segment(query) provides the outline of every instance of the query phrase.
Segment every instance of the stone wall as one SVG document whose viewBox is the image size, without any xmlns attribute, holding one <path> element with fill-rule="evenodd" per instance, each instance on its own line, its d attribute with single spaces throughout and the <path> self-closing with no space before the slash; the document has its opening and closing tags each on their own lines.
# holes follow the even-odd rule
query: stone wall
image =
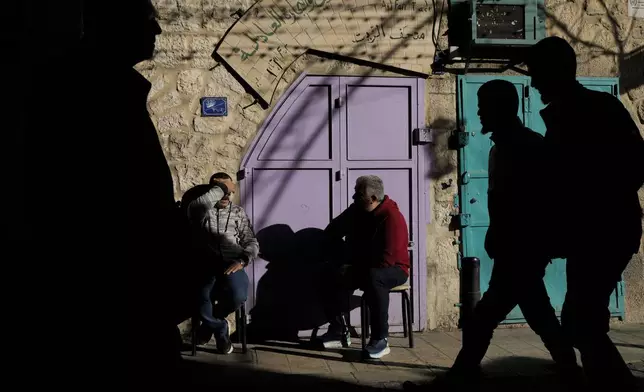
<svg viewBox="0 0 644 392">
<path fill-rule="evenodd" d="M 210 174 L 216 171 L 237 172 L 242 157 L 270 110 L 262 110 L 227 71 L 210 57 L 215 45 L 235 19 L 230 15 L 239 9 L 245 10 L 253 4 L 251 0 L 155 0 L 163 33 L 157 39 L 157 50 L 153 60 L 138 65 L 137 69 L 152 82 L 153 88 L 149 97 L 149 108 L 173 174 L 177 200 L 192 185 L 206 181 Z M 457 153 L 447 149 L 447 136 L 456 126 L 456 84 L 454 76 L 430 76 L 426 83 L 426 122 L 438 130 L 438 141 L 433 147 L 430 198 L 432 224 L 427 229 L 428 315 L 428 328 L 450 329 L 455 327 L 458 319 L 458 272 L 457 268 L 458 232 L 450 226 L 454 197 L 457 192 Z M 609 0 L 607 6 L 598 0 L 582 1 L 551 0 L 546 2 L 548 14 L 548 33 L 562 36 L 574 43 L 579 55 L 579 74 L 586 76 L 613 76 L 621 74 L 621 98 L 633 116 L 639 120 L 640 130 L 644 131 L 644 79 L 642 54 L 636 55 L 634 50 L 644 45 L 644 19 L 632 21 L 627 17 L 626 0 Z M 288 85 L 301 73 L 356 75 L 387 75 L 384 71 L 344 62 L 326 60 L 309 55 L 302 55 L 284 75 L 285 82 L 278 85 L 271 104 L 275 104 Z M 644 321 L 644 250 L 627 270 L 627 316 L 629 321 Z M 224 96 L 228 97 L 229 113 L 227 117 L 205 118 L 199 117 L 199 98 L 203 96 Z M 430 73 L 433 46 L 427 41 L 426 63 L 418 64 L 424 72 Z M 444 20 L 441 35 L 448 24 Z M 644 205 L 644 191 L 641 196 Z"/>
</svg>

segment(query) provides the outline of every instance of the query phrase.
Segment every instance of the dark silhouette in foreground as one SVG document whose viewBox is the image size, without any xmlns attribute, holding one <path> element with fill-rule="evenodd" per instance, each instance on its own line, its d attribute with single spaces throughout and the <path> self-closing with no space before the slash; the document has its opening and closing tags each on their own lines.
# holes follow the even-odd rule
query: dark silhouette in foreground
<svg viewBox="0 0 644 392">
<path fill-rule="evenodd" d="M 175 204 L 173 180 L 159 141 L 158 135 L 147 110 L 147 98 L 151 84 L 133 68 L 138 62 L 152 58 L 156 36 L 162 32 L 155 19 L 155 10 L 148 0 L 136 0 L 129 3 L 118 17 L 119 27 L 115 36 L 108 28 L 112 14 L 105 15 L 102 8 L 88 3 L 85 13 L 94 41 L 87 48 L 86 59 L 92 63 L 100 63 L 103 57 L 110 57 L 93 76 L 88 74 L 87 86 L 97 85 L 100 75 L 110 75 L 109 82 L 101 81 L 101 88 L 108 91 L 111 98 L 107 106 L 112 117 L 113 134 L 126 148 L 127 163 L 124 174 L 127 181 L 127 190 L 125 203 L 127 247 L 125 254 L 127 264 L 129 320 L 128 324 L 130 373 L 137 381 L 149 382 L 154 378 L 162 385 L 173 380 L 175 366 L 180 360 L 180 335 L 177 325 L 190 316 L 194 290 L 191 286 L 193 269 L 189 264 L 177 265 L 187 247 L 180 230 L 180 216 Z M 136 356 L 134 352 L 145 352 L 145 356 Z"/>
<path fill-rule="evenodd" d="M 482 85 L 478 92 L 478 105 L 483 134 L 490 133 L 494 144 L 489 153 L 488 207 L 490 223 L 485 239 L 485 249 L 494 264 L 488 288 L 463 326 L 463 345 L 452 367 L 445 377 L 438 380 L 434 386 L 453 386 L 480 382 L 480 366 L 492 339 L 494 331 L 515 306 L 519 306 L 528 324 L 541 339 L 553 358 L 561 375 L 570 377 L 579 375 L 575 352 L 566 339 L 551 303 L 543 280 L 546 268 L 550 261 L 544 246 L 544 222 L 542 206 L 544 147 L 544 138 L 523 125 L 517 114 L 519 107 L 519 97 L 513 84 L 503 80 L 492 80 Z M 518 228 L 516 222 L 527 222 Z M 406 384 L 407 388 L 414 389 L 412 384 Z"/>
<path fill-rule="evenodd" d="M 585 374 L 590 384 L 599 389 L 616 389 L 633 387 L 634 378 L 608 335 L 610 314 L 608 308 L 610 297 L 632 256 L 638 252 L 642 235 L 642 212 L 637 193 L 644 183 L 644 141 L 634 121 L 619 100 L 611 94 L 589 90 L 576 81 L 576 56 L 572 47 L 563 39 L 556 37 L 547 37 L 531 48 L 526 60 L 533 85 L 540 93 L 543 102 L 549 105 L 540 112 L 547 129 L 545 137 L 547 162 L 547 209 L 550 221 L 548 246 L 551 258 L 567 258 L 567 291 L 560 320 L 568 338 L 580 352 Z"/>
<path fill-rule="evenodd" d="M 85 2 L 83 10 L 84 33 L 81 51 L 75 66 L 75 101 L 69 103 L 70 109 L 80 117 L 75 124 L 84 136 L 76 135 L 81 140 L 93 140 L 93 144 L 85 146 L 89 159 L 78 164 L 90 168 L 96 192 L 81 195 L 80 201 L 93 201 L 93 208 L 81 210 L 92 219 L 92 228 L 86 228 L 92 248 L 85 256 L 86 263 L 119 245 L 117 254 L 108 263 L 123 263 L 127 279 L 127 322 L 124 326 L 127 330 L 128 381 L 133 384 L 143 383 L 165 385 L 177 381 L 175 371 L 180 360 L 181 339 L 177 325 L 191 315 L 194 302 L 195 269 L 184 256 L 188 248 L 180 214 L 175 204 L 173 179 L 162 149 L 157 132 L 147 110 L 147 98 L 151 84 L 133 68 L 138 63 L 153 57 L 155 37 L 162 32 L 156 20 L 156 11 L 149 0 L 132 0 L 107 5 L 99 2 Z M 112 148 L 110 159 L 97 153 L 105 144 Z M 119 28 L 113 28 L 115 20 Z"/>
<path fill-rule="evenodd" d="M 177 231 L 178 214 L 175 205 L 173 180 L 156 131 L 146 108 L 150 83 L 133 68 L 137 63 L 152 58 L 156 36 L 162 32 L 155 19 L 155 10 L 149 0 L 131 0 L 108 2 L 84 1 L 76 21 L 80 30 L 73 43 L 54 59 L 44 58 L 39 73 L 46 75 L 47 83 L 38 86 L 40 93 L 47 96 L 38 112 L 30 120 L 27 142 L 31 149 L 27 174 L 34 188 L 30 190 L 29 211 L 25 218 L 32 230 L 26 252 L 41 253 L 30 258 L 56 268 L 58 276 L 39 271 L 65 298 L 56 298 L 47 290 L 48 302 L 57 306 L 56 320 L 65 319 L 59 307 L 68 306 L 83 326 L 79 332 L 96 335 L 96 326 L 113 319 L 121 328 L 109 330 L 109 336 L 119 336 L 128 365 L 128 382 L 166 385 L 174 379 L 174 370 L 180 360 L 180 337 L 177 325 L 184 317 L 184 309 L 189 317 L 191 267 L 180 261 L 185 248 Z M 108 316 L 108 303 L 126 315 Z M 91 337 L 82 336 L 78 341 L 89 341 Z M 62 24 L 66 19 L 51 18 Z M 38 52 L 39 48 L 35 46 L 29 49 Z"/>
</svg>

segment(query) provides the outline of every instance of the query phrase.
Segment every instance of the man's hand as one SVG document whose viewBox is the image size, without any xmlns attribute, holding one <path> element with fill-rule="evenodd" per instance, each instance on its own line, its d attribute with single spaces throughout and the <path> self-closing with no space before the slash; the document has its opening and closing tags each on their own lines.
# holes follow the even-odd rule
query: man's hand
<svg viewBox="0 0 644 392">
<path fill-rule="evenodd" d="M 244 264 L 240 261 L 236 261 L 228 267 L 224 273 L 225 275 L 229 275 L 234 273 L 240 270 L 243 270 L 244 266 Z"/>
<path fill-rule="evenodd" d="M 225 196 L 226 195 L 229 193 L 229 190 L 226 184 L 220 181 L 212 181 L 210 185 L 219 187 L 223 192 Z"/>
</svg>

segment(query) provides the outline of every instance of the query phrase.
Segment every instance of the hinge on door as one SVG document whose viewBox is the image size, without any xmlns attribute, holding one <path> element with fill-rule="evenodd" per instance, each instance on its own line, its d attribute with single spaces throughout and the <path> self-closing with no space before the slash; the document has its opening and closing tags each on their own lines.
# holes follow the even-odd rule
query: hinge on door
<svg viewBox="0 0 644 392">
<path fill-rule="evenodd" d="M 458 215 L 458 223 L 460 228 L 463 228 L 469 226 L 471 221 L 471 216 L 470 214 L 466 214 L 462 213 Z"/>
<path fill-rule="evenodd" d="M 470 137 L 469 133 L 465 131 L 463 127 L 456 131 L 455 132 L 458 149 L 459 148 L 465 147 L 469 142 L 469 137 Z"/>
<path fill-rule="evenodd" d="M 612 87 L 612 93 L 614 96 L 618 96 L 619 95 L 617 83 L 616 85 L 615 83 Z"/>
<path fill-rule="evenodd" d="M 341 108 L 342 106 L 342 99 L 343 98 L 339 97 L 334 100 L 334 107 L 337 108 Z"/>
<path fill-rule="evenodd" d="M 463 186 L 464 185 L 468 184 L 470 182 L 471 176 L 469 172 L 465 172 L 461 175 L 460 182 Z"/>
</svg>

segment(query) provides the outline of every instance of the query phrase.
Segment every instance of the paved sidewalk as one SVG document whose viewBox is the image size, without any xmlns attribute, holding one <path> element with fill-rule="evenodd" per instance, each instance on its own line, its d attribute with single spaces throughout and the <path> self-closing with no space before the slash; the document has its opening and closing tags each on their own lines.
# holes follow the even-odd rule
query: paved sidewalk
<svg viewBox="0 0 644 392">
<path fill-rule="evenodd" d="M 196 358 L 185 356 L 186 362 L 191 369 L 195 382 L 206 385 L 235 387 L 239 390 L 268 389 L 277 387 L 284 388 L 292 386 L 305 387 L 307 391 L 318 390 L 400 390 L 402 382 L 407 380 L 426 382 L 447 369 L 452 363 L 460 347 L 460 332 L 428 332 L 415 334 L 415 349 L 407 348 L 407 340 L 401 337 L 392 337 L 390 344 L 392 348 L 391 354 L 380 360 L 362 361 L 360 353 L 360 339 L 353 339 L 352 348 L 343 350 L 319 351 L 307 344 L 274 342 L 269 344 L 251 345 L 247 354 L 240 354 L 238 346 L 232 355 L 225 356 L 214 353 L 214 347 L 206 347 L 199 351 Z M 550 368 L 552 361 L 540 340 L 529 328 L 498 329 L 483 365 L 492 382 L 490 390 L 520 388 L 524 390 L 553 392 L 560 389 Z M 644 325 L 615 325 L 610 334 L 627 362 L 631 364 L 634 374 L 644 379 Z"/>
</svg>

